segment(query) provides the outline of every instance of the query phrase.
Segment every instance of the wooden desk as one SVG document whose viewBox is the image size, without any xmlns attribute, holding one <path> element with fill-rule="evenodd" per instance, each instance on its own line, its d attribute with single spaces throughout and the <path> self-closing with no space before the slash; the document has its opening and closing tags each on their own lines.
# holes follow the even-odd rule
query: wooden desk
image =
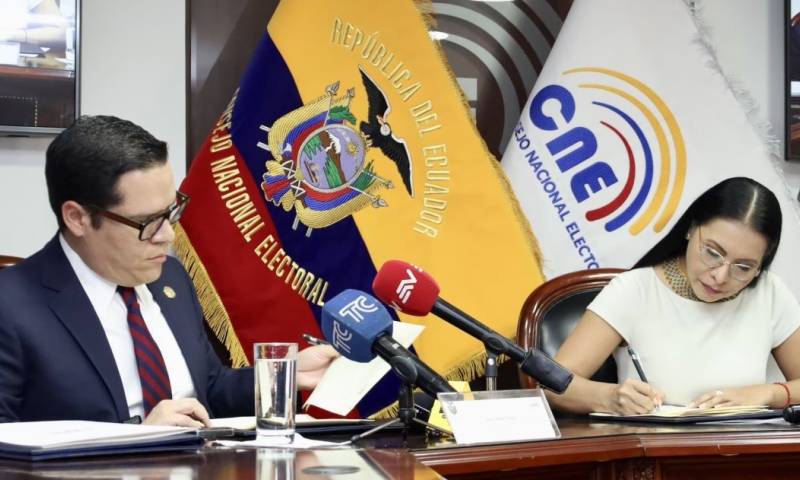
<svg viewBox="0 0 800 480">
<path fill-rule="evenodd" d="M 510 479 L 532 478 L 641 480 L 698 478 L 704 480 L 738 478 L 777 479 L 800 478 L 800 427 L 772 425 L 648 426 L 594 422 L 583 419 L 558 420 L 562 438 L 557 440 L 519 444 L 473 447 L 455 447 L 442 444 L 414 450 L 414 455 L 421 461 L 449 479 L 499 478 Z"/>
<path fill-rule="evenodd" d="M 800 427 L 764 425 L 658 427 L 592 422 L 583 419 L 559 420 L 562 438 L 557 440 L 492 446 L 458 447 L 448 441 L 428 442 L 420 436 L 412 437 L 409 442 L 410 449 L 404 448 L 397 432 L 370 439 L 371 448 L 288 452 L 279 450 L 240 450 L 205 448 L 196 453 L 123 456 L 33 464 L 24 462 L 0 461 L 0 478 L 23 479 L 59 478 L 86 479 L 140 478 L 145 479 L 269 479 L 284 480 L 349 478 L 358 479 L 400 479 L 404 480 L 501 478 L 505 480 L 537 478 L 614 480 L 693 479 L 711 480 L 732 478 L 783 479 L 800 477 Z M 359 475 L 325 475 L 325 466 L 357 466 Z"/>
<path fill-rule="evenodd" d="M 103 479 L 190 480 L 199 479 L 218 480 L 251 479 L 276 480 L 299 480 L 303 479 L 326 480 L 339 478 L 354 479 L 377 479 L 433 480 L 442 478 L 439 474 L 418 462 L 408 450 L 400 449 L 377 450 L 373 449 L 316 450 L 294 451 L 274 449 L 244 450 L 205 448 L 197 453 L 165 454 L 101 457 L 90 459 L 33 463 L 13 461 L 0 461 L 0 478 L 17 480 L 44 479 L 73 479 L 80 480 Z"/>
</svg>

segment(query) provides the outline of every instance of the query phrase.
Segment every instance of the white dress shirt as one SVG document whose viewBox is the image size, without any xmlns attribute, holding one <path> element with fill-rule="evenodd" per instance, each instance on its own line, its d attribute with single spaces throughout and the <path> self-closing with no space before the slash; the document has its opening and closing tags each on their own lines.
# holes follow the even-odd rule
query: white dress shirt
<svg viewBox="0 0 800 480">
<path fill-rule="evenodd" d="M 107 338 L 119 372 L 131 417 L 138 415 L 144 417 L 142 389 L 132 340 L 127 319 L 127 309 L 121 297 L 116 291 L 117 285 L 110 282 L 93 271 L 69 245 L 60 234 L 59 241 L 69 262 L 88 297 L 100 321 Z M 175 338 L 160 309 L 146 285 L 134 287 L 145 324 L 161 352 L 167 369 L 174 399 L 195 397 L 195 389 L 185 360 Z"/>
</svg>

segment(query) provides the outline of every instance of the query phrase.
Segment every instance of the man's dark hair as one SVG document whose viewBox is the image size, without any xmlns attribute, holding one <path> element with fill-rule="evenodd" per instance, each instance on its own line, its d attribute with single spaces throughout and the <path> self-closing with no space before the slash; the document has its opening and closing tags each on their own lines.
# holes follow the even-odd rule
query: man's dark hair
<svg viewBox="0 0 800 480">
<path fill-rule="evenodd" d="M 636 264 L 634 268 L 654 266 L 668 260 L 685 254 L 688 245 L 687 234 L 691 228 L 704 225 L 716 219 L 739 221 L 761 234 L 767 241 L 767 247 L 760 265 L 760 270 L 767 270 L 772 262 L 780 242 L 782 223 L 782 215 L 779 202 L 774 193 L 764 186 L 752 179 L 744 177 L 734 177 L 722 181 L 705 192 L 693 202 L 668 234 L 660 241 Z M 759 277 L 755 277 L 749 286 L 756 286 Z"/>
<path fill-rule="evenodd" d="M 61 215 L 61 207 L 65 201 L 71 200 L 85 206 L 107 209 L 123 201 L 117 190 L 117 183 L 120 176 L 130 171 L 145 169 L 165 164 L 167 157 L 167 145 L 136 124 L 113 116 L 82 116 L 55 138 L 48 147 L 46 154 L 45 173 L 50 204 L 57 218 L 60 230 L 64 230 L 65 225 Z M 93 213 L 91 222 L 96 229 L 99 225 L 100 216 Z"/>
</svg>

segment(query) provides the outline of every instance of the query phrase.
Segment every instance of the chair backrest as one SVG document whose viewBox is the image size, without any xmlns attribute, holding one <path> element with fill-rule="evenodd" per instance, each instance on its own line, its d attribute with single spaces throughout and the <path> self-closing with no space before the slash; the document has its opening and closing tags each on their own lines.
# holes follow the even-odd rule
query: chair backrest
<svg viewBox="0 0 800 480">
<path fill-rule="evenodd" d="M 525 349 L 538 348 L 553 357 L 575 327 L 588 306 L 600 290 L 617 275 L 626 270 L 606 268 L 585 270 L 569 273 L 544 282 L 529 295 L 521 311 L 517 334 L 517 343 Z M 617 383 L 616 364 L 613 357 L 609 357 L 591 379 L 613 383 Z M 520 381 L 522 388 L 537 388 L 538 382 L 520 371 Z"/>
<path fill-rule="evenodd" d="M 0 270 L 6 267 L 14 265 L 22 261 L 23 258 L 11 256 L 0 255 Z"/>
</svg>

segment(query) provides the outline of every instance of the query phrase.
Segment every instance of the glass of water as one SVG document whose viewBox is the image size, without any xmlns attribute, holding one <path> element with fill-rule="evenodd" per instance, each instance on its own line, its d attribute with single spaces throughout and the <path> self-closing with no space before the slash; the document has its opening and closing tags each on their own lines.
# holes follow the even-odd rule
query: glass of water
<svg viewBox="0 0 800 480">
<path fill-rule="evenodd" d="M 257 435 L 279 441 L 292 442 L 295 430 L 296 380 L 296 367 L 298 347 L 297 343 L 255 343 L 254 347 L 255 379 L 255 408 Z"/>
</svg>

